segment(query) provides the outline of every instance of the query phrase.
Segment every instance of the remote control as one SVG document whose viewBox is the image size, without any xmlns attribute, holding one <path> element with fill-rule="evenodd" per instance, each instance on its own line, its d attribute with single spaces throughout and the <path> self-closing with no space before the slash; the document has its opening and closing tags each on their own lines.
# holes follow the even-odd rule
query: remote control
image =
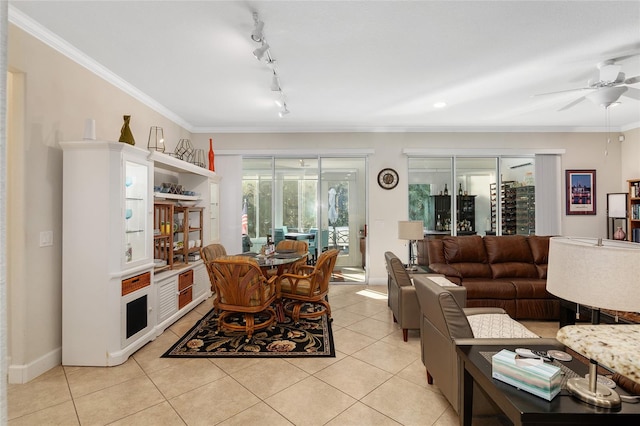
<svg viewBox="0 0 640 426">
<path fill-rule="evenodd" d="M 517 348 L 515 351 L 517 355 L 527 358 L 537 358 L 545 360 L 543 361 L 551 362 L 552 360 L 547 354 L 546 352 L 528 349 L 526 348 Z"/>
</svg>

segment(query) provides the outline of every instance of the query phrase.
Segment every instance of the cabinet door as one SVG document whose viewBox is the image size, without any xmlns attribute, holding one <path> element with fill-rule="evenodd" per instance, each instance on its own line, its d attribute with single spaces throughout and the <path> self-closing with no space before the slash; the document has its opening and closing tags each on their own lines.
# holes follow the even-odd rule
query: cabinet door
<svg viewBox="0 0 640 426">
<path fill-rule="evenodd" d="M 147 164 L 125 159 L 124 162 L 124 186 L 125 190 L 123 219 L 124 221 L 124 239 L 123 262 L 124 266 L 129 266 L 133 264 L 150 258 L 149 247 L 150 236 L 149 231 L 149 218 L 150 204 L 149 178 L 150 168 Z"/>
<path fill-rule="evenodd" d="M 158 313 L 157 323 L 159 324 L 166 319 L 178 311 L 178 299 L 177 294 L 178 290 L 178 281 L 176 276 L 161 281 L 157 283 L 158 299 L 158 305 L 157 309 Z"/>
</svg>

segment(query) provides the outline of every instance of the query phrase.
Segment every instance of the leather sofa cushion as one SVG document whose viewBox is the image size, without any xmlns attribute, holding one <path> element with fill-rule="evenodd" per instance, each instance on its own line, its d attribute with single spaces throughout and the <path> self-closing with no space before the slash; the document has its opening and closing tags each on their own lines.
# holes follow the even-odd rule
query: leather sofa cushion
<svg viewBox="0 0 640 426">
<path fill-rule="evenodd" d="M 484 263 L 462 262 L 450 264 L 451 267 L 457 270 L 460 276 L 465 280 L 469 278 L 492 278 L 492 273 L 491 268 L 488 264 Z"/>
<path fill-rule="evenodd" d="M 426 244 L 429 262 L 430 263 L 447 263 L 444 256 L 443 241 L 441 238 L 435 238 L 431 237 L 426 239 Z"/>
<path fill-rule="evenodd" d="M 463 285 L 467 290 L 467 300 L 474 299 L 516 299 L 516 289 L 510 280 L 503 280 L 475 278 L 465 278 L 463 281 Z"/>
<path fill-rule="evenodd" d="M 487 254 L 488 262 L 492 264 L 506 262 L 523 262 L 533 264 L 533 257 L 526 237 L 521 235 L 512 235 L 508 236 L 484 236 L 484 244 Z"/>
<path fill-rule="evenodd" d="M 505 262 L 501 263 L 490 264 L 493 278 L 538 278 L 538 272 L 535 265 L 533 264 L 521 262 Z"/>
<path fill-rule="evenodd" d="M 546 291 L 546 280 L 538 279 L 513 279 L 512 282 L 516 290 L 516 299 L 552 299 L 556 297 Z"/>
<path fill-rule="evenodd" d="M 530 235 L 527 239 L 533 258 L 534 263 L 539 264 L 547 264 L 548 262 L 549 244 L 550 236 L 540 236 Z"/>
<path fill-rule="evenodd" d="M 445 258 L 447 263 L 471 262 L 480 263 L 487 263 L 487 258 L 482 238 L 482 237 L 476 235 L 472 236 L 458 236 L 456 237 L 446 236 L 442 238 Z"/>
<path fill-rule="evenodd" d="M 546 280 L 547 276 L 547 272 L 548 266 L 547 264 L 537 264 L 535 265 L 538 272 L 538 278 Z"/>
</svg>

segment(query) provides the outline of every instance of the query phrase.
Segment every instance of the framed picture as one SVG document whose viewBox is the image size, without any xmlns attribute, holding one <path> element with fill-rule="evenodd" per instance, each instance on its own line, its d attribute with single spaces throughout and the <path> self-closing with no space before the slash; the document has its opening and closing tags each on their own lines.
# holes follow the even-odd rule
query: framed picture
<svg viewBox="0 0 640 426">
<path fill-rule="evenodd" d="M 566 170 L 566 215 L 596 215 L 596 170 Z"/>
</svg>

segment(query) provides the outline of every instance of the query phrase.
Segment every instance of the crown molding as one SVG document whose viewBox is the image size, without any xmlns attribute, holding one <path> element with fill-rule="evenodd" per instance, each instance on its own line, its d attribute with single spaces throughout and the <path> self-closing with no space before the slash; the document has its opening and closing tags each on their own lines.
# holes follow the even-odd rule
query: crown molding
<svg viewBox="0 0 640 426">
<path fill-rule="evenodd" d="M 60 37 L 50 31 L 9 3 L 9 8 L 8 21 L 29 34 L 111 84 L 158 113 L 189 131 L 192 132 L 193 126 L 181 117 L 176 114 L 111 71 Z"/>
</svg>

